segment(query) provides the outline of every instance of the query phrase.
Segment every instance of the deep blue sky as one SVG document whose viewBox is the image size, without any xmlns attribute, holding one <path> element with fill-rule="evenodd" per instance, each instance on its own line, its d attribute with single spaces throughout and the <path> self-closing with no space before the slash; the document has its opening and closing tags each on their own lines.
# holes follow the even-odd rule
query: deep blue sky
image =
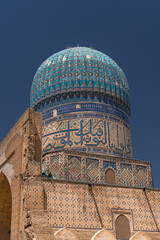
<svg viewBox="0 0 160 240">
<path fill-rule="evenodd" d="M 160 0 L 136 0 L 132 1 L 124 0 L 49 0 L 0 0 L 0 66 L 1 88 L 0 101 L 1 105 L 0 130 L 0 142 L 28 107 L 29 107 L 30 89 L 33 77 L 37 69 L 42 62 L 51 55 L 56 52 L 62 50 L 67 46 L 92 46 L 96 49 L 110 56 L 123 70 L 127 77 L 130 88 L 132 114 L 131 119 L 132 138 L 134 158 L 151 162 L 155 187 L 160 188 L 160 106 L 160 7 Z"/>
</svg>

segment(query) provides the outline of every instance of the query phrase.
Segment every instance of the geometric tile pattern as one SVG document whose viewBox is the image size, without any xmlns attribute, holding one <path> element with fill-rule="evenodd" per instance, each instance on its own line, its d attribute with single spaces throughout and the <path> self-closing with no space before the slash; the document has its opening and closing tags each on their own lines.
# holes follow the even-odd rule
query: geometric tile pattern
<svg viewBox="0 0 160 240">
<path fill-rule="evenodd" d="M 135 186 L 139 186 L 142 187 L 147 183 L 148 179 L 148 175 L 145 167 L 137 167 L 136 172 Z"/>
<path fill-rule="evenodd" d="M 87 158 L 86 160 L 87 166 L 86 170 L 87 174 L 87 181 L 90 182 L 99 182 L 99 161 L 95 159 L 91 159 Z"/>
<path fill-rule="evenodd" d="M 29 161 L 28 164 L 29 171 L 29 175 L 38 175 L 40 171 L 41 166 L 40 168 L 40 162 L 35 161 L 31 160 L 33 161 Z"/>
<path fill-rule="evenodd" d="M 96 92 L 106 94 L 113 96 L 129 105 L 129 92 L 127 80 L 122 70 L 111 58 L 104 54 L 96 50 L 84 47 L 76 47 L 74 48 L 66 49 L 57 53 L 53 55 L 43 62 L 37 71 L 34 77 L 31 90 L 31 107 L 32 107 L 50 97 L 54 97 L 59 94 L 60 97 L 62 93 L 66 100 L 66 94 L 71 92 L 84 91 Z"/>
<path fill-rule="evenodd" d="M 146 191 L 146 194 L 150 203 L 152 210 L 154 214 L 155 219 L 158 225 L 159 230 L 160 228 L 160 191 Z"/>
<path fill-rule="evenodd" d="M 55 153 L 51 153 L 44 156 L 42 166 L 42 172 L 44 177 L 48 177 L 50 173 L 54 179 L 63 179 L 83 182 L 106 183 L 105 178 L 105 174 L 108 169 L 113 169 L 115 173 L 115 177 L 116 185 L 124 186 L 147 187 L 153 187 L 151 168 L 151 163 L 134 160 L 123 158 L 107 157 L 100 155 L 88 154 L 86 153 L 69 151 L 65 150 L 66 151 L 60 151 Z"/>
<path fill-rule="evenodd" d="M 68 156 L 68 176 L 70 180 L 79 181 L 81 178 L 81 158 L 76 156 Z"/>
<path fill-rule="evenodd" d="M 106 170 L 108 168 L 113 168 L 111 169 L 116 170 L 116 162 L 103 161 L 103 169 Z"/>
<path fill-rule="evenodd" d="M 120 211 L 122 213 L 129 212 L 129 217 L 132 223 L 131 228 L 134 231 L 157 231 L 157 228 L 154 219 L 147 201 L 148 197 L 152 209 L 154 213 L 154 216 L 159 227 L 160 227 L 160 192 L 151 190 L 146 192 L 147 199 L 142 189 L 133 189 L 120 187 L 118 188 L 114 187 L 100 186 L 92 186 L 94 195 L 99 211 L 103 224 L 106 229 L 111 230 L 114 228 L 113 213 Z M 47 195 L 49 217 L 48 222 L 52 228 L 66 227 L 70 228 L 101 229 L 101 226 L 93 198 L 88 188 L 88 184 L 72 184 L 63 182 L 49 181 L 44 180 L 43 184 Z M 42 199 L 40 195 L 43 192 L 37 191 L 40 186 L 29 182 L 28 184 L 28 188 L 27 205 L 28 209 L 31 209 L 40 203 L 38 199 Z M 39 194 L 38 198 L 35 196 Z M 43 202 L 41 202 L 41 203 L 43 207 Z"/>
<path fill-rule="evenodd" d="M 121 175 L 121 179 L 122 185 L 127 186 L 131 186 L 133 185 L 132 180 L 133 176 L 132 171 L 132 165 L 128 166 L 127 164 L 125 165 L 124 163 L 122 166 Z"/>
<path fill-rule="evenodd" d="M 58 179 L 59 177 L 59 168 L 60 170 L 59 161 L 59 155 L 56 155 L 50 158 L 50 168 L 51 166 L 50 171 L 51 173 L 53 178 Z"/>
<path fill-rule="evenodd" d="M 44 202 L 44 197 L 43 192 L 44 194 L 43 183 L 40 181 L 36 181 L 32 179 L 31 181 L 28 181 L 26 194 L 25 198 L 26 204 L 30 209 L 43 209 L 44 204 L 43 200 Z"/>
</svg>

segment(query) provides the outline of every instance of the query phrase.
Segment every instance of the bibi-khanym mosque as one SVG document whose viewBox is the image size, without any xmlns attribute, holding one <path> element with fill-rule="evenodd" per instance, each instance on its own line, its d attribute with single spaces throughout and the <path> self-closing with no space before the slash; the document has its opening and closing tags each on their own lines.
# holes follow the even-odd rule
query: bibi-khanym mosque
<svg viewBox="0 0 160 240">
<path fill-rule="evenodd" d="M 150 162 L 133 160 L 130 123 L 130 100 L 128 84 L 125 75 L 119 66 L 108 56 L 96 50 L 85 47 L 75 47 L 63 50 L 53 55 L 43 62 L 35 74 L 31 89 L 31 105 L 22 116 L 0 144 L 0 240 L 100 240 L 160 240 L 160 189 L 154 189 Z"/>
</svg>

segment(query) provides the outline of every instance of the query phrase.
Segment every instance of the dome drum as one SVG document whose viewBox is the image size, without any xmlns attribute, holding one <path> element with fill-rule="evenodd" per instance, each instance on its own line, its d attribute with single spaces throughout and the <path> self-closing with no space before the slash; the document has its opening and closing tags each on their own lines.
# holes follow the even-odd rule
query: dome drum
<svg viewBox="0 0 160 240">
<path fill-rule="evenodd" d="M 127 80 L 123 72 L 117 64 L 110 58 L 106 55 L 96 50 L 82 47 L 76 47 L 61 51 L 53 55 L 44 62 L 37 71 L 34 78 L 31 90 L 31 106 L 38 112 L 42 112 L 43 118 L 42 141 L 42 148 L 43 154 L 50 154 L 58 150 L 69 150 L 102 154 L 106 154 L 123 157 L 132 157 L 132 151 L 130 127 L 129 119 L 130 113 L 129 90 Z"/>
<path fill-rule="evenodd" d="M 42 131 L 43 135 L 42 140 L 42 144 L 43 154 L 49 154 L 54 152 L 58 150 L 63 150 L 63 149 L 93 153 L 106 154 L 123 157 L 132 157 L 132 150 L 130 129 L 129 116 L 125 112 L 120 109 L 109 104 L 100 103 L 94 102 L 80 102 L 74 103 L 70 103 L 49 108 L 48 108 L 42 112 L 43 116 L 43 126 Z"/>
</svg>

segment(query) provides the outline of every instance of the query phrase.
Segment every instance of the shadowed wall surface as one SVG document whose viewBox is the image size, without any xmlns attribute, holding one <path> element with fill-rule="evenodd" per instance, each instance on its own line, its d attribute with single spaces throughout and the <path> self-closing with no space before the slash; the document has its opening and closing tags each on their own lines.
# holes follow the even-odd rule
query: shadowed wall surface
<svg viewBox="0 0 160 240">
<path fill-rule="evenodd" d="M 0 175 L 0 239 L 8 240 L 10 239 L 11 223 L 11 216 L 12 206 L 11 191 L 9 183 L 5 175 L 1 172 Z"/>
</svg>

